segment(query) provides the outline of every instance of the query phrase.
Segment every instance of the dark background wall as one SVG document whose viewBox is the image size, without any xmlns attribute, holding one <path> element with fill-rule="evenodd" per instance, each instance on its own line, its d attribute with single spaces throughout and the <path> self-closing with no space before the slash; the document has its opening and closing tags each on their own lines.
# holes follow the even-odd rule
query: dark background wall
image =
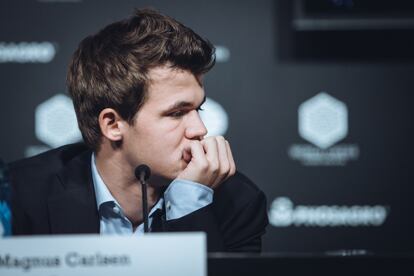
<svg viewBox="0 0 414 276">
<path fill-rule="evenodd" d="M 153 7 L 179 20 L 230 53 L 229 58 L 220 60 L 206 78 L 206 94 L 224 108 L 229 118 L 229 127 L 225 135 L 231 142 L 238 168 L 258 184 L 267 195 L 271 222 L 264 240 L 264 249 L 268 251 L 301 252 L 354 249 L 378 252 L 410 251 L 414 250 L 412 203 L 414 178 L 413 91 L 413 5 L 406 1 L 218 1 L 202 1 L 180 0 L 176 1 L 88 0 L 28 0 L 24 1 L 3 1 L 0 5 L 0 113 L 1 120 L 0 157 L 9 162 L 29 154 L 55 145 L 46 143 L 35 134 L 35 111 L 38 106 L 58 94 L 66 94 L 65 79 L 67 65 L 71 55 L 82 38 L 97 31 L 107 24 L 130 15 L 134 8 Z M 23 42 L 40 43 L 52 52 L 50 61 L 31 61 L 15 49 L 28 49 Z M 317 132 L 310 137 L 298 131 L 300 118 L 310 120 L 307 126 Z M 301 118 L 299 107 L 305 102 L 310 103 Z M 319 144 L 325 138 L 325 147 Z"/>
</svg>

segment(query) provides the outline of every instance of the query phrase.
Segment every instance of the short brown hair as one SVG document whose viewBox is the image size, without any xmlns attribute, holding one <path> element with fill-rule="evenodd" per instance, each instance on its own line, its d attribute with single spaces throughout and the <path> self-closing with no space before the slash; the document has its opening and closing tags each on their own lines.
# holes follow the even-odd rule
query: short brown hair
<svg viewBox="0 0 414 276">
<path fill-rule="evenodd" d="M 147 74 L 151 68 L 168 64 L 173 67 L 188 70 L 197 76 L 207 72 L 215 64 L 214 47 L 210 42 L 202 38 L 189 28 L 174 19 L 151 9 L 135 10 L 134 15 L 127 19 L 110 24 L 96 34 L 87 37 L 81 41 L 70 62 L 67 77 L 68 89 L 73 101 L 80 130 L 86 145 L 97 151 L 101 142 L 101 133 L 98 120 L 99 113 L 105 108 L 113 108 L 130 124 L 134 122 L 135 115 L 144 102 L 148 83 Z"/>
</svg>

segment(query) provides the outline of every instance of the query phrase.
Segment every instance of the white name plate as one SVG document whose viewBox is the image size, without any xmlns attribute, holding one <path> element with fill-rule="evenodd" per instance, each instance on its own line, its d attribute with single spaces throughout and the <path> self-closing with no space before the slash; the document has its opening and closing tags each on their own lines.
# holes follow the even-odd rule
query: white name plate
<svg viewBox="0 0 414 276">
<path fill-rule="evenodd" d="M 161 276 L 179 275 L 184 276 L 206 276 L 207 272 L 206 235 L 201 233 L 154 233 L 141 236 L 111 236 L 89 235 L 77 235 L 16 237 L 0 239 L 0 275 L 51 276 L 89 276 L 93 275 L 100 276 L 124 276 L 131 275 L 138 276 L 142 275 Z"/>
</svg>

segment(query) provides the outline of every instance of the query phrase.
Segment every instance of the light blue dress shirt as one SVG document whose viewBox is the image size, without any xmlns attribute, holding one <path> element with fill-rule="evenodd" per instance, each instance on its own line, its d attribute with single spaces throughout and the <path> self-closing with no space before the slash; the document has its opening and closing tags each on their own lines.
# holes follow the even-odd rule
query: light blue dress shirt
<svg viewBox="0 0 414 276">
<path fill-rule="evenodd" d="M 164 193 L 164 197 L 160 198 L 150 211 L 148 221 L 150 228 L 151 226 L 154 212 L 158 209 L 162 210 L 165 200 L 166 216 L 166 220 L 177 219 L 191 213 L 212 203 L 213 197 L 213 190 L 207 186 L 191 181 L 180 179 L 175 179 L 170 184 Z M 112 195 L 103 181 L 96 167 L 95 155 L 92 153 L 91 163 L 93 183 L 95 190 L 96 200 L 98 211 L 100 218 L 100 234 L 116 234 L 120 235 L 131 234 L 139 235 L 144 233 L 144 226 L 142 222 L 133 232 L 133 226 L 129 219 L 124 214 L 122 208 L 115 198 Z"/>
</svg>

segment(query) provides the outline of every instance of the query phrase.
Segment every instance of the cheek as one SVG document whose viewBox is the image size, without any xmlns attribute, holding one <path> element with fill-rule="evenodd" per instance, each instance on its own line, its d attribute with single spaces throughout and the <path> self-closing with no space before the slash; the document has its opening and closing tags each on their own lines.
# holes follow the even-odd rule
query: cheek
<svg viewBox="0 0 414 276">
<path fill-rule="evenodd" d="M 166 117 L 162 118 L 164 119 L 159 120 L 157 124 L 155 125 L 154 132 L 155 132 L 165 140 L 166 142 L 169 141 L 179 140 L 183 138 L 185 133 L 184 123 L 183 120 L 176 120 Z"/>
<path fill-rule="evenodd" d="M 138 144 L 142 147 L 144 151 L 153 151 L 159 154 L 163 155 L 164 153 L 170 155 L 175 151 L 179 152 L 183 149 L 181 145 L 185 139 L 185 129 L 183 120 L 173 120 L 165 117 L 160 119 L 151 121 L 147 121 L 145 125 L 141 125 L 142 127 L 138 130 L 136 134 Z"/>
<path fill-rule="evenodd" d="M 172 148 L 176 148 L 181 150 L 180 146 L 185 138 L 185 129 L 182 122 L 177 122 L 173 123 L 169 124 L 167 128 L 165 128 L 162 134 L 162 139 L 163 143 L 164 143 Z"/>
</svg>

